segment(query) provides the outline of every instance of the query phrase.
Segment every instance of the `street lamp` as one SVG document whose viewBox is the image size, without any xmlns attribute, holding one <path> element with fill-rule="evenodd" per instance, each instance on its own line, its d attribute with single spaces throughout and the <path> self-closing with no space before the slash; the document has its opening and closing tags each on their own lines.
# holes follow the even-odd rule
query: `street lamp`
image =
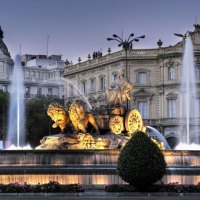
<svg viewBox="0 0 200 200">
<path fill-rule="evenodd" d="M 131 33 L 128 38 L 127 40 L 124 40 L 117 35 L 115 34 L 111 35 L 114 37 L 110 38 L 107 38 L 108 41 L 110 41 L 114 40 L 118 42 L 119 44 L 118 43 L 119 48 L 121 45 L 125 51 L 126 55 L 126 62 L 125 71 L 127 81 L 129 79 L 128 75 L 127 60 L 127 54 L 128 50 L 132 49 L 132 44 L 133 42 L 137 42 L 141 39 L 145 38 L 145 35 L 144 35 L 137 37 L 133 38 L 134 34 L 135 33 Z"/>
<path fill-rule="evenodd" d="M 174 33 L 175 36 L 183 38 L 183 49 L 185 45 L 185 43 L 186 38 L 190 37 L 189 36 L 189 31 L 188 31 L 183 35 L 184 34 L 180 34 Z"/>
<path fill-rule="evenodd" d="M 117 35 L 115 34 L 111 35 L 114 37 L 110 38 L 107 38 L 108 41 L 110 41 L 114 40 L 118 42 L 119 43 L 118 46 L 120 47 L 122 46 L 125 51 L 126 55 L 126 59 L 125 72 L 126 78 L 129 82 L 128 70 L 127 61 L 127 54 L 128 50 L 132 49 L 132 43 L 135 42 L 139 42 L 139 40 L 145 38 L 145 35 L 140 36 L 133 38 L 134 37 L 134 33 L 131 33 L 128 38 L 127 40 L 124 40 Z M 126 107 L 128 111 L 129 108 L 129 104 L 128 99 L 126 103 L 127 103 Z"/>
</svg>

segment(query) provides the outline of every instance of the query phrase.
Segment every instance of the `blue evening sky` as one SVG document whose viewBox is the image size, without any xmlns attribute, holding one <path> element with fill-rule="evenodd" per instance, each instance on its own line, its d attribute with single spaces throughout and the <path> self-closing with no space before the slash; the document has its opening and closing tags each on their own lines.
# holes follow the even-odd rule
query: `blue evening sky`
<svg viewBox="0 0 200 200">
<path fill-rule="evenodd" d="M 137 36 L 145 34 L 147 37 L 132 47 L 137 48 L 156 48 L 158 39 L 163 40 L 163 46 L 175 45 L 180 39 L 174 36 L 174 33 L 184 33 L 188 30 L 193 30 L 193 24 L 200 22 L 200 0 L 0 0 L 0 24 L 4 32 L 4 40 L 8 47 L 12 57 L 19 53 L 21 44 L 22 54 L 46 54 L 47 50 L 47 37 L 49 34 L 49 54 L 61 54 L 64 60 L 67 59 L 76 63 L 79 56 L 86 61 L 88 53 L 92 54 L 93 51 L 102 51 L 104 55 L 110 46 L 113 52 L 121 49 L 117 47 L 117 43 L 113 41 L 108 42 L 106 38 L 112 36 L 113 32 L 121 37 L 123 29 L 124 39 L 132 32 Z"/>
</svg>

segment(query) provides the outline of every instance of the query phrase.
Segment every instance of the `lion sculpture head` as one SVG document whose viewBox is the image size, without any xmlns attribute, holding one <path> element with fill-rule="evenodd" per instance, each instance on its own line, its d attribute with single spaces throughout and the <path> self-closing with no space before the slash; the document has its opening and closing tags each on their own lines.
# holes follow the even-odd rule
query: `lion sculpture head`
<svg viewBox="0 0 200 200">
<path fill-rule="evenodd" d="M 65 110 L 65 109 L 60 103 L 54 102 L 55 103 L 51 103 L 48 108 L 47 113 L 55 123 L 51 126 L 54 128 L 58 127 L 59 126 L 62 131 L 63 131 L 67 124 L 69 124 L 70 121 Z"/>
</svg>

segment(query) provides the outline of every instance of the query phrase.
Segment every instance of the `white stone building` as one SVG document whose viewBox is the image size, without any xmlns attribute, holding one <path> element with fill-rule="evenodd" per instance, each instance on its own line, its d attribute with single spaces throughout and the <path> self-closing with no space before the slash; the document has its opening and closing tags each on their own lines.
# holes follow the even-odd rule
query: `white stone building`
<svg viewBox="0 0 200 200">
<path fill-rule="evenodd" d="M 9 52 L 8 49 L 3 40 L 3 31 L 1 29 L 1 25 L 0 28 L 0 90 L 7 91 L 9 86 L 10 82 L 11 73 L 13 64 L 13 60 L 12 60 Z"/>
<path fill-rule="evenodd" d="M 24 76 L 25 98 L 32 98 L 38 95 L 51 96 L 56 96 L 63 99 L 64 97 L 64 81 L 63 77 L 64 69 L 64 62 L 61 57 L 61 55 L 52 55 L 47 57 L 46 55 L 30 55 L 26 54 L 21 56 L 22 65 Z M 3 32 L 0 26 L 0 90 L 10 92 L 11 78 L 12 74 L 12 70 L 14 66 L 14 62 L 11 57 L 7 47 L 3 41 Z"/>
<path fill-rule="evenodd" d="M 64 69 L 64 61 L 62 60 L 60 55 L 53 55 L 48 57 L 45 55 L 30 55 L 25 54 L 21 58 L 24 74 L 25 96 L 25 98 L 31 98 L 38 95 L 51 96 L 56 96 L 60 98 L 64 98 L 64 81 L 63 77 Z"/>
</svg>

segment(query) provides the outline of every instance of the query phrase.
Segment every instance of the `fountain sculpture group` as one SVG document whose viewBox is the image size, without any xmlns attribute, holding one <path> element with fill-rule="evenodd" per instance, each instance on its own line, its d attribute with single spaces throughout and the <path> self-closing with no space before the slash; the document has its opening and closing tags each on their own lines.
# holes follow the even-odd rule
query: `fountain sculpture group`
<svg viewBox="0 0 200 200">
<path fill-rule="evenodd" d="M 200 151 L 177 151 L 171 150 L 163 136 L 153 128 L 144 125 L 140 113 L 137 109 L 132 109 L 128 110 L 125 106 L 130 99 L 133 86 L 124 76 L 124 70 L 118 72 L 118 77 L 108 90 L 106 91 L 108 107 L 106 116 L 96 115 L 92 112 L 88 113 L 82 101 L 76 99 L 68 104 L 70 105 L 66 108 L 57 103 L 51 103 L 48 108 L 47 114 L 54 122 L 52 126 L 54 128 L 58 127 L 62 130 L 60 134 L 45 137 L 41 140 L 41 144 L 34 150 L 4 150 L 0 151 L 0 183 L 4 183 L 17 182 L 22 183 L 26 182 L 31 184 L 44 183 L 51 181 L 57 181 L 62 184 L 80 183 L 81 184 L 119 184 L 124 183 L 117 174 L 116 169 L 117 160 L 120 150 L 132 136 L 137 131 L 142 131 L 147 133 L 152 139 L 163 151 L 167 165 L 166 174 L 163 179 L 164 183 L 177 182 L 187 184 L 195 184 L 200 182 Z M 110 130 L 105 134 L 101 133 L 101 129 Z M 20 123 L 20 118 L 18 114 L 18 126 Z M 20 100 L 17 104 L 20 111 Z"/>
<path fill-rule="evenodd" d="M 52 103 L 49 105 L 47 113 L 51 118 L 54 121 L 53 128 L 60 127 L 62 134 L 45 137 L 41 140 L 41 145 L 35 149 L 119 149 L 123 147 L 131 136 L 137 131 L 146 131 L 146 128 L 143 123 L 142 118 L 138 110 L 134 109 L 128 110 L 125 109 L 124 105 L 127 101 L 131 99 L 131 95 L 130 95 L 133 85 L 125 79 L 124 74 L 124 70 L 119 70 L 117 79 L 112 83 L 111 88 L 106 91 L 107 96 L 108 108 L 107 119 L 110 121 L 105 124 L 108 124 L 111 132 L 107 134 L 102 135 L 99 133 L 99 129 L 98 120 L 95 120 L 100 116 L 96 116 L 91 113 L 87 113 L 81 101 L 76 99 L 72 101 L 66 111 L 62 105 L 58 103 Z M 163 149 L 165 149 L 165 144 L 166 142 L 153 139 L 153 141 Z M 89 122 L 95 130 L 94 134 L 88 133 L 87 129 Z M 108 129 L 108 127 L 103 127 L 104 129 Z"/>
</svg>

